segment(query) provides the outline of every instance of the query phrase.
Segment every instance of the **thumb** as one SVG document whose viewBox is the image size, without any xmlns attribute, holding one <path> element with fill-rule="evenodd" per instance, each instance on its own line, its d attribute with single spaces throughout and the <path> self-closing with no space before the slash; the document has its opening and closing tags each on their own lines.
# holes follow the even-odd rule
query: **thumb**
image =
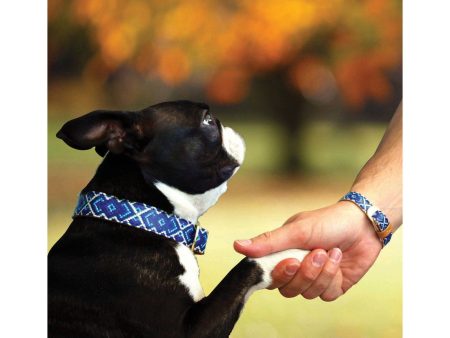
<svg viewBox="0 0 450 338">
<path fill-rule="evenodd" d="M 299 225 L 294 223 L 289 223 L 274 230 L 265 232 L 251 239 L 241 240 L 236 240 L 234 243 L 234 249 L 238 252 L 246 256 L 253 257 L 261 257 L 276 252 L 284 250 L 296 248 L 309 249 L 306 244 L 311 235 L 310 227 L 299 227 Z"/>
</svg>

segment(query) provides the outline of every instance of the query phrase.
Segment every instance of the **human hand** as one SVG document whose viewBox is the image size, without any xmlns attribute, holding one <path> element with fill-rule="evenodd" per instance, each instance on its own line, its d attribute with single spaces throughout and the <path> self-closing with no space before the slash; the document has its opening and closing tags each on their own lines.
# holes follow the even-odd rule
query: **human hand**
<svg viewBox="0 0 450 338">
<path fill-rule="evenodd" d="M 273 281 L 271 288 L 279 288 L 280 293 L 286 297 L 294 297 L 301 294 L 308 299 L 319 297 L 325 301 L 332 301 L 339 297 L 360 280 L 373 264 L 381 250 L 382 246 L 369 220 L 359 208 L 350 202 L 342 201 L 321 209 L 296 214 L 287 220 L 284 225 L 272 231 L 266 232 L 250 240 L 235 241 L 234 247 L 236 251 L 250 257 L 259 257 L 283 250 L 295 248 L 312 250 L 305 258 L 302 263 L 295 259 L 286 259 L 279 263 L 272 273 Z"/>
</svg>

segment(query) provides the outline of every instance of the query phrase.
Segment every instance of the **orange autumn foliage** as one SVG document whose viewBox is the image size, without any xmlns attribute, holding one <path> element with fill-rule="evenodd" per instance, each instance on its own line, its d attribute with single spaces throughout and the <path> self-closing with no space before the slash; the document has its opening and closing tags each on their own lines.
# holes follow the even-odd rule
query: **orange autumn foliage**
<svg viewBox="0 0 450 338">
<path fill-rule="evenodd" d="M 144 76 L 156 76 L 169 86 L 177 86 L 194 77 L 204 84 L 207 95 L 216 101 L 226 103 L 237 102 L 245 98 L 252 78 L 256 75 L 282 67 L 288 71 L 287 76 L 300 91 L 319 97 L 323 89 L 335 84 L 345 101 L 354 106 L 361 106 L 367 99 L 382 100 L 389 98 L 392 90 L 385 74 L 401 64 L 401 39 L 402 35 L 401 4 L 400 0 L 366 0 L 356 1 L 334 0 L 239 0 L 220 1 L 216 0 L 165 1 L 153 0 L 72 0 L 68 9 L 70 17 L 80 25 L 89 27 L 90 37 L 96 44 L 96 53 L 86 64 L 84 72 L 87 76 L 105 76 L 123 65 L 131 66 Z M 49 21 L 53 20 L 63 9 L 59 0 L 49 0 Z"/>
</svg>

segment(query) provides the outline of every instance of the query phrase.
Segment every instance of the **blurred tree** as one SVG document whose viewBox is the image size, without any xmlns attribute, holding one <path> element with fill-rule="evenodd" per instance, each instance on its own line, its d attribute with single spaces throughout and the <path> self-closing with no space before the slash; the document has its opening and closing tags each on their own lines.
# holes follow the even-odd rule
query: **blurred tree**
<svg viewBox="0 0 450 338">
<path fill-rule="evenodd" d="M 402 39 L 401 0 L 362 0 L 358 1 L 332 0 L 192 0 L 188 1 L 174 0 L 167 1 L 151 0 L 49 0 L 49 79 L 74 72 L 92 80 L 107 83 L 125 69 L 133 72 L 146 79 L 159 79 L 171 87 L 178 87 L 189 81 L 200 86 L 209 99 L 219 104 L 234 104 L 246 98 L 252 86 L 259 82 L 265 93 L 261 97 L 277 115 L 277 120 L 285 127 L 290 155 L 286 162 L 286 169 L 296 170 L 303 161 L 295 145 L 300 126 L 305 120 L 305 104 L 322 105 L 341 99 L 354 111 L 360 110 L 368 102 L 382 102 L 391 99 L 394 91 L 388 77 L 401 66 Z"/>
</svg>

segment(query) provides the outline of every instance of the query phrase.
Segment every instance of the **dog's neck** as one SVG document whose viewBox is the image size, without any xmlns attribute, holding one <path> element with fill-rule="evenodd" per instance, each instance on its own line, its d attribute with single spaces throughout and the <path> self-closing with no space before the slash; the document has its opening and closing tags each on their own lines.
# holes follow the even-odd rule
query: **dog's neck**
<svg viewBox="0 0 450 338">
<path fill-rule="evenodd" d="M 199 217 L 204 214 L 207 210 L 215 204 L 220 196 L 227 190 L 227 181 L 215 188 L 207 191 L 202 194 L 188 194 L 175 188 L 160 182 L 156 182 L 155 185 L 165 196 L 171 203 L 174 207 L 174 213 L 180 217 L 188 220 L 195 224 L 197 223 Z"/>
<path fill-rule="evenodd" d="M 189 194 L 161 182 L 156 181 L 152 183 L 148 183 L 144 178 L 138 165 L 131 159 L 123 155 L 116 155 L 109 153 L 105 157 L 93 178 L 83 190 L 83 192 L 92 191 L 97 191 L 116 196 L 116 197 L 144 203 L 154 206 L 167 212 L 172 213 L 193 223 L 196 224 L 200 216 L 208 209 L 215 204 L 220 196 L 226 191 L 227 187 L 226 181 L 221 185 L 202 194 Z"/>
</svg>

